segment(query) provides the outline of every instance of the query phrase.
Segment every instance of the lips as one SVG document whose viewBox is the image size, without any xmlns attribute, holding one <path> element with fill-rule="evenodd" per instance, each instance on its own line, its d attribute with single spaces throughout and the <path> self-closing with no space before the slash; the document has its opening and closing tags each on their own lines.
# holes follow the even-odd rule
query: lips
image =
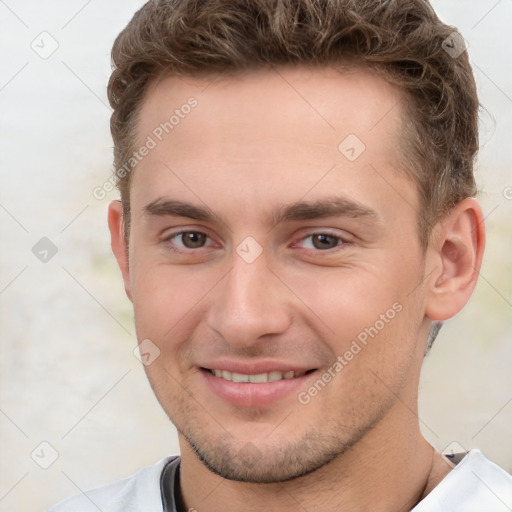
<svg viewBox="0 0 512 512">
<path fill-rule="evenodd" d="M 284 400 L 295 400 L 297 393 L 306 388 L 310 379 L 316 378 L 317 369 L 306 369 L 298 367 L 293 368 L 290 364 L 273 362 L 260 362 L 251 363 L 245 362 L 216 362 L 200 367 L 200 374 L 207 389 L 223 402 L 239 408 L 245 408 L 250 409 L 266 407 L 276 404 Z"/>
</svg>

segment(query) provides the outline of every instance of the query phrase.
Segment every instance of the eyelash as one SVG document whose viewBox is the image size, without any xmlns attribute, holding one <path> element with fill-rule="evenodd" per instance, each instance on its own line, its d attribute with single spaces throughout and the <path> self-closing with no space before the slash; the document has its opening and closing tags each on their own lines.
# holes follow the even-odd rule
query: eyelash
<svg viewBox="0 0 512 512">
<path fill-rule="evenodd" d="M 305 250 L 314 251 L 320 253 L 325 253 L 332 252 L 336 250 L 340 250 L 341 247 L 350 243 L 350 242 L 337 234 L 327 231 L 319 231 L 300 238 L 297 242 L 293 242 L 292 246 L 295 246 L 298 242 L 302 242 L 315 236 L 323 235 L 337 239 L 337 243 L 333 248 L 325 249 L 308 248 Z M 185 234 L 197 234 L 206 236 L 208 240 L 212 239 L 205 233 L 201 231 L 189 230 L 184 230 L 174 233 L 173 233 L 165 238 L 164 242 L 171 244 L 175 252 L 188 253 L 194 251 L 194 248 L 188 248 L 183 245 L 177 246 L 181 248 L 177 249 L 175 248 L 173 240 Z M 196 249 L 203 249 L 210 246 L 201 246 Z"/>
<path fill-rule="evenodd" d="M 323 249 L 325 250 L 314 248 L 308 248 L 305 250 L 309 250 L 322 253 L 326 253 L 341 249 L 341 246 L 348 244 L 348 240 L 345 239 L 337 234 L 327 231 L 320 231 L 318 232 L 312 233 L 306 236 L 299 239 L 299 242 L 303 242 L 308 239 L 312 239 L 315 236 L 323 235 L 326 236 L 331 237 L 337 240 L 337 244 L 333 247 L 328 249 Z"/>
<path fill-rule="evenodd" d="M 204 235 L 209 240 L 211 240 L 211 237 L 210 237 L 205 233 L 201 231 L 195 230 L 184 230 L 177 232 L 169 235 L 164 238 L 164 242 L 174 245 L 174 244 L 173 240 L 185 234 L 193 234 Z M 183 245 L 178 247 L 183 247 L 186 251 L 182 251 L 178 250 L 177 252 L 187 252 L 192 251 L 195 249 L 188 248 Z M 198 248 L 198 249 L 202 249 L 206 246 L 203 246 Z"/>
</svg>

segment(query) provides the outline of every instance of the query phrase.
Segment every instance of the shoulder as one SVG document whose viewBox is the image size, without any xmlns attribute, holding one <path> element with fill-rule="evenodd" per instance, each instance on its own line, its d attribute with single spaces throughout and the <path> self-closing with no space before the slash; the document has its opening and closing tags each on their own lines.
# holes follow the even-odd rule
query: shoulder
<svg viewBox="0 0 512 512">
<path fill-rule="evenodd" d="M 111 484 L 82 493 L 63 500 L 51 508 L 46 512 L 96 512 L 100 510 L 104 512 L 161 512 L 162 506 L 160 487 L 160 476 L 165 466 L 169 463 L 179 462 L 179 456 L 170 456 L 154 464 L 146 467 L 131 476 Z"/>
<path fill-rule="evenodd" d="M 480 512 L 484 510 L 491 512 L 509 512 L 512 508 L 512 476 L 504 470 L 489 460 L 478 450 L 471 450 L 423 501 L 414 508 L 414 512 L 438 512 L 449 510 L 463 510 L 469 512 Z"/>
</svg>

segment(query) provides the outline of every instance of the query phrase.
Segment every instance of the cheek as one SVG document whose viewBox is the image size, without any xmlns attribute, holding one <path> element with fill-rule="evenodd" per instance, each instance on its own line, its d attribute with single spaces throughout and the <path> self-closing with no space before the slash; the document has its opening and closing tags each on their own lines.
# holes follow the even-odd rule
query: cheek
<svg viewBox="0 0 512 512">
<path fill-rule="evenodd" d="M 383 316 L 369 321 L 364 328 L 356 328 L 357 333 L 348 337 L 341 337 L 332 341 L 337 357 L 338 366 L 331 366 L 337 372 L 327 399 L 331 401 L 331 408 L 339 408 L 339 414 L 357 423 L 357 418 L 364 418 L 374 415 L 377 411 L 386 409 L 399 396 L 403 397 L 404 390 L 414 371 L 416 348 L 414 329 L 411 323 L 416 313 L 396 302 L 389 308 L 384 310 Z"/>
<path fill-rule="evenodd" d="M 400 299 L 401 295 L 400 284 L 391 278 L 389 272 L 382 268 L 358 267 L 348 268 L 339 268 L 329 272 L 317 271 L 289 277 L 286 281 L 299 299 L 310 311 L 309 315 L 317 325 L 322 326 L 328 335 L 346 340 L 355 337 L 366 328 L 371 327 L 384 314 L 393 319 L 396 312 L 392 305 Z"/>
<path fill-rule="evenodd" d="M 132 271 L 132 281 L 133 303 L 138 340 L 148 338 L 159 344 L 173 344 L 171 340 L 180 340 L 187 336 L 189 329 L 202 313 L 205 303 L 204 299 L 213 288 L 218 280 L 218 274 L 202 270 L 192 266 L 177 267 L 149 261 L 145 263 L 140 262 Z"/>
<path fill-rule="evenodd" d="M 422 308 L 421 287 L 410 293 L 421 281 L 421 273 L 417 262 L 408 261 L 404 259 L 401 263 L 392 261 L 385 264 L 338 269 L 332 272 L 311 276 L 305 275 L 290 282 L 293 289 L 313 313 L 309 315 L 316 331 L 328 346 L 333 358 L 340 356 L 350 365 L 351 371 L 346 373 L 367 371 L 368 366 L 388 374 L 388 369 L 404 366 L 414 352 L 419 329 L 424 315 Z"/>
<path fill-rule="evenodd" d="M 421 356 L 418 352 L 418 338 L 423 318 L 421 311 L 421 303 L 414 294 L 409 296 L 397 290 L 382 306 L 378 313 L 368 316 L 366 325 L 353 337 L 350 348 L 344 355 L 350 357 L 352 352 L 360 351 L 354 356 L 347 373 L 352 375 L 353 379 L 365 379 L 372 383 L 372 388 L 376 394 L 384 398 L 391 398 L 401 395 L 404 387 L 413 376 Z"/>
</svg>

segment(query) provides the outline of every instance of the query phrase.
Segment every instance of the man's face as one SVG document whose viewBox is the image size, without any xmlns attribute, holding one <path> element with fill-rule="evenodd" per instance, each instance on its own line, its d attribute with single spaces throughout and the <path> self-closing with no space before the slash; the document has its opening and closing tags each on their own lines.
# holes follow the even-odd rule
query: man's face
<svg viewBox="0 0 512 512">
<path fill-rule="evenodd" d="M 256 72 L 216 81 L 166 78 L 152 85 L 140 114 L 136 150 L 151 138 L 156 144 L 137 165 L 131 186 L 131 223 L 127 287 L 134 304 L 138 340 L 157 345 L 161 355 L 145 368 L 158 400 L 179 430 L 181 441 L 194 449 L 209 468 L 227 478 L 251 481 L 281 481 L 316 469 L 375 432 L 385 432 L 414 400 L 426 333 L 424 277 L 425 261 L 417 233 L 418 199 L 414 183 L 398 170 L 400 95 L 394 87 L 369 72 L 353 71 L 347 74 L 300 68 Z M 178 111 L 168 134 L 160 126 Z"/>
</svg>

